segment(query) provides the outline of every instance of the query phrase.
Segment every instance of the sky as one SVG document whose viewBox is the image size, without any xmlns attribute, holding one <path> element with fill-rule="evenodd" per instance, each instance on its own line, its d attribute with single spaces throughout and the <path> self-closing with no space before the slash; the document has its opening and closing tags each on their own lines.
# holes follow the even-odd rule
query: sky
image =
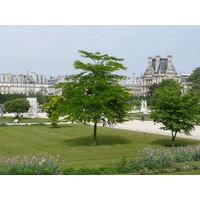
<svg viewBox="0 0 200 200">
<path fill-rule="evenodd" d="M 195 68 L 200 67 L 200 25 L 0 25 L 0 73 L 25 74 L 29 71 L 44 75 L 48 78 L 52 76 L 76 74 L 81 71 L 74 69 L 73 64 L 75 60 L 80 60 L 84 62 L 92 62 L 88 59 L 82 58 L 78 50 L 82 50 L 90 52 L 98 52 L 124 59 L 123 64 L 127 67 L 127 71 L 119 71 L 115 73 L 130 77 L 134 76 L 133 75 L 137 77 L 144 73 L 148 65 L 148 57 L 154 57 L 158 55 L 166 59 L 168 54 L 173 56 L 173 64 L 178 73 L 186 74 L 190 74 Z"/>
</svg>

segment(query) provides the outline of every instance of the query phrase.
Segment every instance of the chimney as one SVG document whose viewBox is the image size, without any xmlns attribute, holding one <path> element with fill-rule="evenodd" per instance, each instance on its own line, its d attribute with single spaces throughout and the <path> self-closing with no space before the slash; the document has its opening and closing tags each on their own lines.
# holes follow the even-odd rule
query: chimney
<svg viewBox="0 0 200 200">
<path fill-rule="evenodd" d="M 148 57 L 148 68 L 150 69 L 152 66 L 152 57 Z"/>
<path fill-rule="evenodd" d="M 172 69 L 172 56 L 170 55 L 166 56 L 168 57 L 168 62 L 167 67 L 168 69 Z"/>
<path fill-rule="evenodd" d="M 159 71 L 158 70 L 158 69 L 160 62 L 160 56 L 156 56 L 156 61 L 155 72 Z"/>
</svg>

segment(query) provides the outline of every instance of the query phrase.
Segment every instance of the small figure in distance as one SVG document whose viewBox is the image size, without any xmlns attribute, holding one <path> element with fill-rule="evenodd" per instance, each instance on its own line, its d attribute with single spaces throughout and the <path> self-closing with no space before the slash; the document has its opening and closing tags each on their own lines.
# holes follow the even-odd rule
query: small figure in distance
<svg viewBox="0 0 200 200">
<path fill-rule="evenodd" d="M 109 121 L 107 122 L 109 127 L 111 127 L 111 122 Z"/>
<path fill-rule="evenodd" d="M 144 114 L 141 115 L 141 119 L 144 123 Z"/>
</svg>

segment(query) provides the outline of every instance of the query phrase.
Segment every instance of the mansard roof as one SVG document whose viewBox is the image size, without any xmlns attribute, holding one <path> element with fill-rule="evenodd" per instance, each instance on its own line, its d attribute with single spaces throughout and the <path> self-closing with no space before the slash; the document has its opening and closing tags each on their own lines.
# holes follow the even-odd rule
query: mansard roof
<svg viewBox="0 0 200 200">
<path fill-rule="evenodd" d="M 166 74 L 167 72 L 167 70 L 173 71 L 173 74 L 177 75 L 178 74 L 175 68 L 172 63 L 171 64 L 169 67 L 169 62 L 168 58 L 161 58 L 158 56 L 155 58 L 148 58 L 150 62 L 149 64 L 150 64 L 147 69 L 144 75 L 150 74 L 154 75 L 152 74 Z M 167 56 L 171 58 L 173 57 L 169 56 Z M 170 60 L 171 63 L 172 61 Z"/>
</svg>

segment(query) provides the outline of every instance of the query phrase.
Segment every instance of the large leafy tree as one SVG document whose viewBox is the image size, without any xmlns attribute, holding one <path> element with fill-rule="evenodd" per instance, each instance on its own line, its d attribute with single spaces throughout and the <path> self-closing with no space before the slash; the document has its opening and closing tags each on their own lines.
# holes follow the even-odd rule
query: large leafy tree
<svg viewBox="0 0 200 200">
<path fill-rule="evenodd" d="M 5 111 L 11 113 L 16 113 L 16 118 L 19 118 L 20 113 L 23 113 L 28 112 L 29 108 L 30 108 L 30 104 L 28 100 L 23 98 L 19 98 L 9 101 L 5 102 L 4 107 Z"/>
<path fill-rule="evenodd" d="M 193 72 L 189 77 L 187 80 L 188 84 L 190 90 L 195 91 L 199 96 L 200 94 L 200 67 L 199 67 L 194 70 L 193 71 Z"/>
<path fill-rule="evenodd" d="M 197 112 L 199 108 L 199 99 L 195 93 L 190 92 L 186 94 L 182 94 L 181 91 L 181 86 L 177 83 L 174 80 L 174 87 L 169 86 L 165 86 L 160 88 L 156 90 L 153 97 L 155 102 L 154 106 L 151 106 L 152 111 L 151 114 L 151 118 L 155 121 L 164 125 L 161 129 L 166 130 L 170 130 L 172 134 L 172 147 L 174 147 L 174 144 L 177 133 L 183 133 L 187 135 L 190 135 L 192 130 L 194 129 L 194 124 L 199 122 L 198 112 Z"/>
<path fill-rule="evenodd" d="M 174 87 L 180 87 L 179 84 L 175 84 L 175 81 L 172 79 L 164 79 L 166 80 L 161 80 L 163 81 L 159 83 L 155 83 L 152 85 L 150 85 L 146 96 L 147 103 L 150 107 L 151 106 L 155 104 L 154 100 L 156 100 L 153 97 L 156 90 L 165 86 Z"/>
<path fill-rule="evenodd" d="M 15 99 L 18 98 L 26 98 L 26 95 L 22 94 L 0 94 L 0 104 L 4 104 L 6 101 L 10 101 Z"/>
<path fill-rule="evenodd" d="M 81 53 L 83 57 L 91 59 L 94 63 L 84 63 L 78 60 L 74 62 L 74 68 L 82 70 L 83 72 L 68 79 L 71 82 L 63 83 L 59 84 L 58 87 L 62 87 L 63 93 L 67 99 L 65 103 L 66 115 L 68 115 L 67 119 L 73 122 L 90 123 L 91 121 L 94 125 L 94 145 L 98 144 L 97 143 L 97 124 L 102 118 L 106 118 L 113 123 L 117 121 L 120 122 L 126 121 L 125 117 L 128 117 L 128 112 L 131 108 L 127 100 L 129 100 L 131 96 L 128 89 L 124 88 L 118 84 L 118 81 L 125 77 L 112 73 L 118 70 L 127 70 L 121 63 L 122 59 L 110 56 L 106 54 L 102 55 L 98 52 L 92 53 L 80 50 L 79 52 Z"/>
<path fill-rule="evenodd" d="M 47 114 L 49 118 L 51 123 L 51 127 L 55 128 L 59 125 L 56 124 L 59 122 L 59 117 L 62 116 L 62 110 L 61 103 L 65 101 L 66 101 L 65 97 L 61 96 L 49 96 L 49 102 L 44 103 L 42 107 L 42 110 L 46 112 L 47 112 Z"/>
</svg>

